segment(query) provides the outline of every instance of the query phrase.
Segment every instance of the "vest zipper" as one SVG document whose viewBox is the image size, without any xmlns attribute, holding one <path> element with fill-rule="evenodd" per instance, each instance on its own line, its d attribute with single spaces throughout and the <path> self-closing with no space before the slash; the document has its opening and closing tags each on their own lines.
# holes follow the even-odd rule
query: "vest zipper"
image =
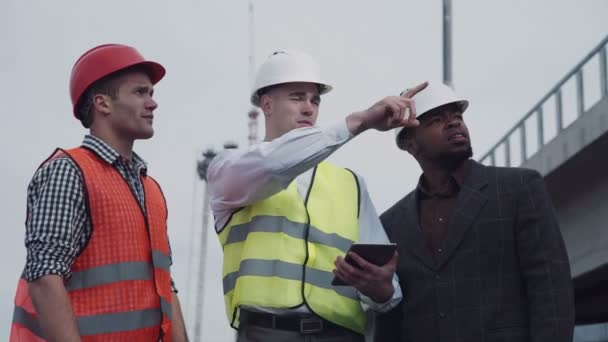
<svg viewBox="0 0 608 342">
<path fill-rule="evenodd" d="M 149 241 L 150 256 L 153 269 L 152 272 L 152 281 L 157 294 L 159 299 L 159 307 L 161 314 L 161 323 L 159 338 L 161 342 L 164 334 L 162 328 L 163 315 L 162 308 L 162 297 L 156 283 L 155 273 L 154 269 L 155 269 L 154 261 L 152 253 L 153 252 L 152 239 L 148 217 L 147 213 L 146 198 L 146 193 L 144 183 L 141 175 L 140 174 L 138 180 L 140 183 L 143 196 L 142 201 L 144 203 L 140 203 L 137 195 L 134 190 L 129 183 L 129 181 L 121 176 L 127 185 L 139 206 L 145 222 L 146 230 L 148 235 Z"/>
</svg>

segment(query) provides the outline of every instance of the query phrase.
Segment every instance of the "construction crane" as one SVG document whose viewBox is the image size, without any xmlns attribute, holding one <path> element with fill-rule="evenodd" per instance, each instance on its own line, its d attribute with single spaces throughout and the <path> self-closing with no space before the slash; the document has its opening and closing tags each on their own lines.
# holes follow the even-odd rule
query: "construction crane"
<svg viewBox="0 0 608 342">
<path fill-rule="evenodd" d="M 454 84 L 452 76 L 452 4 L 451 0 L 443 0 L 443 82 L 450 87 L 454 88 Z"/>
<path fill-rule="evenodd" d="M 252 85 L 254 80 L 255 66 L 255 22 L 253 0 L 249 0 L 249 25 L 248 29 L 249 35 L 249 84 Z M 249 129 L 248 140 L 250 146 L 256 144 L 258 141 L 258 121 L 259 113 L 256 107 L 252 106 L 249 111 L 247 115 L 249 120 L 248 125 Z"/>
<path fill-rule="evenodd" d="M 203 195 L 202 224 L 202 228 L 199 252 L 199 265 L 196 294 L 194 324 L 194 341 L 200 341 L 201 339 L 202 330 L 204 291 L 204 285 L 205 265 L 207 245 L 207 239 L 209 216 L 209 193 L 207 183 L 207 173 L 208 167 L 211 161 L 217 154 L 213 149 L 207 149 L 203 154 L 203 159 L 199 160 L 197 164 L 197 170 L 199 177 L 205 184 L 205 189 Z"/>
<path fill-rule="evenodd" d="M 207 182 L 207 173 L 208 167 L 212 160 L 218 153 L 212 149 L 208 149 L 202 153 L 202 157 L 197 163 L 197 172 L 200 179 L 206 184 L 203 193 L 202 218 L 202 229 L 200 238 L 199 257 L 195 298 L 193 341 L 202 341 L 203 310 L 204 298 L 205 266 L 207 247 L 207 234 L 209 230 L 209 194 Z M 249 83 L 252 84 L 255 70 L 255 51 L 254 12 L 253 1 L 249 0 L 249 24 L 248 28 L 249 36 L 249 54 L 248 58 L 249 66 Z M 259 113 L 257 108 L 252 106 L 247 113 L 248 121 L 248 142 L 250 146 L 258 142 L 258 121 Z M 238 147 L 237 143 L 229 141 L 223 145 L 223 149 L 233 149 Z M 191 254 L 195 253 L 191 250 Z"/>
<path fill-rule="evenodd" d="M 217 155 L 216 151 L 210 148 L 203 152 L 202 157 L 197 164 L 197 172 L 200 178 L 205 184 L 203 195 L 202 222 L 202 228 L 200 240 L 199 257 L 199 266 L 196 293 L 194 320 L 194 341 L 201 341 L 202 335 L 203 314 L 205 273 L 206 265 L 207 239 L 207 235 L 210 228 L 209 221 L 209 193 L 207 181 L 207 174 L 208 168 L 213 158 Z M 238 144 L 230 141 L 223 144 L 223 149 L 234 149 L 238 148 Z"/>
</svg>

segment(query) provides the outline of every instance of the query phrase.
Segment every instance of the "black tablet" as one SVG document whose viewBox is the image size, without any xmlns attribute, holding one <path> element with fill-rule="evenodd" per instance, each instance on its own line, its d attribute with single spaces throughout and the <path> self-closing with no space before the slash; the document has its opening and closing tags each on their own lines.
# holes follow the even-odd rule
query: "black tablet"
<svg viewBox="0 0 608 342">
<path fill-rule="evenodd" d="M 396 244 L 392 243 L 386 244 L 360 244 L 356 243 L 350 246 L 349 252 L 353 252 L 374 265 L 381 266 L 390 261 L 396 249 Z M 332 281 L 332 285 L 337 286 L 348 286 L 340 279 L 334 276 Z M 359 267 L 349 256 L 347 252 L 345 259 L 347 262 L 355 267 Z"/>
</svg>

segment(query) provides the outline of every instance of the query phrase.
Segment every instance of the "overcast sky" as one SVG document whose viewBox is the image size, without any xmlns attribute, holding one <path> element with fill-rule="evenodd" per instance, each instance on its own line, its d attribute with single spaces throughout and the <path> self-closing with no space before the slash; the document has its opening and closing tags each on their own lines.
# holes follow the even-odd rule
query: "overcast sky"
<svg viewBox="0 0 608 342">
<path fill-rule="evenodd" d="M 157 60 L 167 68 L 167 76 L 156 87 L 155 96 L 159 104 L 155 119 L 156 135 L 150 140 L 136 143 L 135 150 L 149 162 L 149 173 L 162 184 L 170 210 L 169 226 L 175 261 L 173 272 L 190 327 L 194 298 L 188 291 L 188 262 L 192 228 L 200 229 L 202 185 L 195 176 L 196 157 L 202 149 L 232 140 L 246 146 L 249 87 L 247 0 L 177 0 L 173 1 L 131 0 L 82 1 L 4 0 L 0 6 L 0 100 L 3 123 L 0 129 L 0 143 L 5 149 L 0 180 L 0 222 L 6 234 L 0 243 L 0 258 L 6 264 L 0 283 L 0 335 L 8 335 L 16 284 L 24 263 L 25 251 L 23 247 L 26 187 L 39 163 L 57 147 L 77 146 L 86 132 L 72 116 L 67 88 L 70 68 L 81 53 L 98 44 L 111 42 L 135 45 L 147 58 Z M 465 116 L 477 156 L 485 152 L 565 74 L 608 34 L 608 0 L 502 0 L 453 0 L 453 52 L 454 81 L 457 92 L 471 100 Z M 309 52 L 319 60 L 325 78 L 336 89 L 322 98 L 320 125 L 342 120 L 349 112 L 367 108 L 382 97 L 395 94 L 418 81 L 441 78 L 441 0 L 311 0 L 305 1 L 257 0 L 256 5 L 256 59 L 258 64 L 275 49 L 296 48 Z M 367 132 L 353 140 L 331 157 L 334 162 L 350 167 L 364 177 L 379 214 L 413 188 L 421 171 L 411 157 L 395 148 L 392 133 Z M 221 252 L 214 232 L 210 230 L 205 293 L 204 341 L 230 341 L 233 335 L 225 317 L 221 286 Z M 586 75 L 597 76 L 590 70 Z"/>
</svg>

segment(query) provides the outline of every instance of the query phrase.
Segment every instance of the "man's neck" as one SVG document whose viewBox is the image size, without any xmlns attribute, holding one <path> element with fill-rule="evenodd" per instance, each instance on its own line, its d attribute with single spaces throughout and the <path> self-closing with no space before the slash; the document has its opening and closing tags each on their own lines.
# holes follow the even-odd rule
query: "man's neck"
<svg viewBox="0 0 608 342">
<path fill-rule="evenodd" d="M 101 130 L 97 130 L 91 129 L 90 134 L 103 141 L 123 157 L 129 160 L 131 160 L 133 153 L 133 148 L 134 140 L 129 140 L 122 139 L 114 134 L 108 133 Z"/>
<path fill-rule="evenodd" d="M 460 162 L 455 168 L 448 168 L 429 161 L 420 161 L 420 165 L 423 171 L 423 175 L 426 182 L 426 185 L 431 193 L 442 193 L 449 189 L 454 172 L 461 167 L 467 160 Z"/>
<path fill-rule="evenodd" d="M 280 137 L 286 133 L 288 132 L 279 132 L 267 126 L 266 127 L 266 133 L 263 141 L 265 142 L 269 142 Z"/>
</svg>

